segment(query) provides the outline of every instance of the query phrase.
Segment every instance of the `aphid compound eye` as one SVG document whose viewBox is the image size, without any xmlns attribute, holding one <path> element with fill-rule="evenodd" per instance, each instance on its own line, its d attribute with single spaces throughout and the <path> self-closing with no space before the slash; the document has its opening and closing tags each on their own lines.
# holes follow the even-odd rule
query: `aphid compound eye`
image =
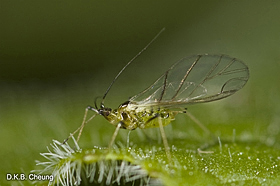
<svg viewBox="0 0 280 186">
<path fill-rule="evenodd" d="M 107 111 L 103 112 L 104 116 L 109 116 L 111 112 L 111 109 L 107 109 L 105 110 Z"/>
</svg>

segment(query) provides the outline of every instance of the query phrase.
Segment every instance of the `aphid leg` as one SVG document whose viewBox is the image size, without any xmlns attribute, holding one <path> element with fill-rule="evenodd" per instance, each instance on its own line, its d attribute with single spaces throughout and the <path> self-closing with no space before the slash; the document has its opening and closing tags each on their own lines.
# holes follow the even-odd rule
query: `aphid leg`
<svg viewBox="0 0 280 186">
<path fill-rule="evenodd" d="M 168 161 L 169 164 L 171 164 L 172 160 L 171 155 L 170 148 L 168 144 L 167 138 L 163 127 L 161 118 L 160 116 L 158 120 L 159 122 L 159 126 L 163 142 L 164 146 Z"/>
<path fill-rule="evenodd" d="M 87 120 L 86 119 L 88 111 L 88 110 L 92 110 L 92 106 L 91 108 L 90 106 L 86 108 L 85 111 L 85 112 L 84 116 L 83 121 L 80 127 L 76 129 L 73 133 L 71 133 L 67 139 L 66 138 L 62 144 L 64 144 L 74 135 L 79 131 L 79 133 L 78 137 L 76 141 L 78 142 L 81 135 L 83 129 L 86 123 L 87 123 L 94 118 L 97 114 L 97 113 L 92 116 L 92 117 Z"/>
<path fill-rule="evenodd" d="M 121 128 L 122 124 L 123 123 L 119 122 L 115 130 L 113 135 L 109 144 L 108 148 L 109 152 L 115 140 L 120 128 Z"/>
<path fill-rule="evenodd" d="M 207 127 L 206 127 L 195 117 L 189 112 L 188 112 L 186 110 L 182 111 L 182 112 L 187 114 L 189 118 L 193 120 L 197 125 L 209 135 L 211 135 L 212 138 L 215 142 L 217 138 Z M 206 153 L 213 153 L 213 151 L 204 151 L 199 148 L 197 150 L 199 154 Z M 206 148 L 204 147 L 203 147 L 201 148 Z"/>
<path fill-rule="evenodd" d="M 96 112 L 92 117 L 87 120 L 86 119 L 88 110 L 92 107 L 88 107 L 85 109 L 85 113 L 82 124 L 79 128 L 80 128 L 80 129 L 77 139 L 77 143 L 79 141 L 82 131 L 85 125 L 86 124 L 94 118 L 97 114 Z"/>
<path fill-rule="evenodd" d="M 129 130 L 127 136 L 127 148 L 129 148 L 130 138 L 129 139 L 131 131 L 132 130 Z"/>
<path fill-rule="evenodd" d="M 194 116 L 189 112 L 185 110 L 181 112 L 187 114 L 187 116 L 197 124 L 205 133 L 212 136 L 214 140 L 215 138 L 216 140 L 216 136 L 206 127 Z"/>
<path fill-rule="evenodd" d="M 171 155 L 170 148 L 168 144 L 167 138 L 162 124 L 162 120 L 160 119 L 162 119 L 159 114 L 156 114 L 156 115 L 148 120 L 145 124 L 146 124 L 157 118 L 160 118 L 158 119 L 160 131 L 164 146 L 168 161 L 169 165 L 171 165 L 172 160 Z"/>
<path fill-rule="evenodd" d="M 197 150 L 199 154 L 210 154 L 215 152 L 213 151 L 204 151 L 199 148 Z"/>
<path fill-rule="evenodd" d="M 70 133 L 69 137 L 68 137 L 64 140 L 62 144 L 64 144 L 77 132 L 78 132 L 81 127 L 80 125 L 80 127 L 76 129 L 73 133 Z"/>
</svg>

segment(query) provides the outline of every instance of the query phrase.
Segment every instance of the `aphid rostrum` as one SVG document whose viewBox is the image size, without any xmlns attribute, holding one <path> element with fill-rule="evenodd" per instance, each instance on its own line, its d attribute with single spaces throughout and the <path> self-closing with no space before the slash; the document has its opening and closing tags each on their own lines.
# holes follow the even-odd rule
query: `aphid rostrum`
<svg viewBox="0 0 280 186">
<path fill-rule="evenodd" d="M 83 127 L 86 123 L 97 115 L 101 115 L 116 127 L 116 128 L 109 145 L 109 150 L 114 142 L 120 128 L 131 130 L 138 128 L 142 129 L 154 127 L 159 127 L 162 136 L 163 142 L 168 160 L 171 161 L 171 156 L 169 147 L 163 127 L 169 124 L 175 117 L 179 113 L 186 113 L 185 107 L 192 104 L 209 102 L 225 98 L 233 94 L 239 90 L 245 85 L 249 78 L 249 69 L 241 60 L 224 55 L 210 55 L 206 54 L 200 55 L 195 55 L 183 58 L 175 63 L 149 87 L 122 104 L 117 109 L 113 109 L 105 107 L 104 102 L 106 96 L 114 82 L 128 65 L 144 51 L 159 35 L 164 29 L 149 43 L 149 44 L 130 61 L 126 65 L 117 75 L 108 88 L 104 95 L 99 108 L 95 102 L 95 107 L 87 107 L 82 125 L 74 132 L 71 136 L 80 130 L 77 140 L 79 140 Z M 88 120 L 86 120 L 88 109 L 96 113 Z"/>
</svg>

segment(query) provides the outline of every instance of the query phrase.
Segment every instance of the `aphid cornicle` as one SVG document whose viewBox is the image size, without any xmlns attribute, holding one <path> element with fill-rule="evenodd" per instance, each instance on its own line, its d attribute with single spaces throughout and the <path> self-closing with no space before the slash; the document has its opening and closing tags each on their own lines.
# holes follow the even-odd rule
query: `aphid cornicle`
<svg viewBox="0 0 280 186">
<path fill-rule="evenodd" d="M 81 134 L 84 125 L 98 114 L 103 116 L 112 124 L 117 126 L 109 145 L 109 150 L 112 145 L 120 128 L 131 130 L 138 128 L 142 129 L 154 127 L 159 127 L 160 129 L 165 149 L 168 160 L 171 161 L 171 156 L 169 147 L 163 127 L 169 124 L 175 117 L 179 113 L 185 113 L 185 107 L 191 104 L 209 102 L 227 97 L 235 93 L 245 85 L 249 78 L 249 71 L 247 66 L 240 60 L 224 55 L 210 55 L 206 54 L 200 55 L 195 55 L 181 59 L 174 64 L 148 88 L 131 98 L 116 109 L 107 108 L 104 104 L 104 100 L 112 85 L 125 68 L 147 48 L 158 36 L 163 30 L 140 52 L 120 71 L 111 84 L 104 95 L 99 108 L 95 101 L 95 107 L 89 106 L 86 111 L 82 125 L 70 136 L 72 136 L 80 129 L 78 140 Z M 86 120 L 87 110 L 91 110 L 96 113 L 88 120 Z"/>
</svg>

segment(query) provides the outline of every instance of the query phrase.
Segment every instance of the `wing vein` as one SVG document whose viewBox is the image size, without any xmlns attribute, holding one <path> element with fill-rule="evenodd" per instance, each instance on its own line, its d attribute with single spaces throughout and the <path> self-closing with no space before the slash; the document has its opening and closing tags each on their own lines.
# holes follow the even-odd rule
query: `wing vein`
<svg viewBox="0 0 280 186">
<path fill-rule="evenodd" d="M 168 70 L 167 72 L 166 70 L 165 76 L 163 88 L 161 94 L 160 98 L 159 99 L 159 103 L 162 99 L 166 89 L 167 79 L 168 74 L 170 70 Z"/>
<path fill-rule="evenodd" d="M 172 98 L 172 100 L 174 100 L 178 94 L 184 83 L 190 73 L 201 57 L 201 55 L 198 55 L 198 57 L 193 63 L 189 69 L 187 71 L 185 75 L 181 81 L 177 90 L 176 91 L 176 92 Z"/>
<path fill-rule="evenodd" d="M 197 89 L 197 88 L 204 84 L 206 81 L 207 80 L 208 80 L 211 74 L 217 67 L 220 63 L 223 56 L 222 54 L 219 59 L 215 65 L 213 65 L 213 66 L 209 71 L 201 83 L 197 85 L 196 86 L 194 89 L 189 95 L 190 97 Z"/>
</svg>

